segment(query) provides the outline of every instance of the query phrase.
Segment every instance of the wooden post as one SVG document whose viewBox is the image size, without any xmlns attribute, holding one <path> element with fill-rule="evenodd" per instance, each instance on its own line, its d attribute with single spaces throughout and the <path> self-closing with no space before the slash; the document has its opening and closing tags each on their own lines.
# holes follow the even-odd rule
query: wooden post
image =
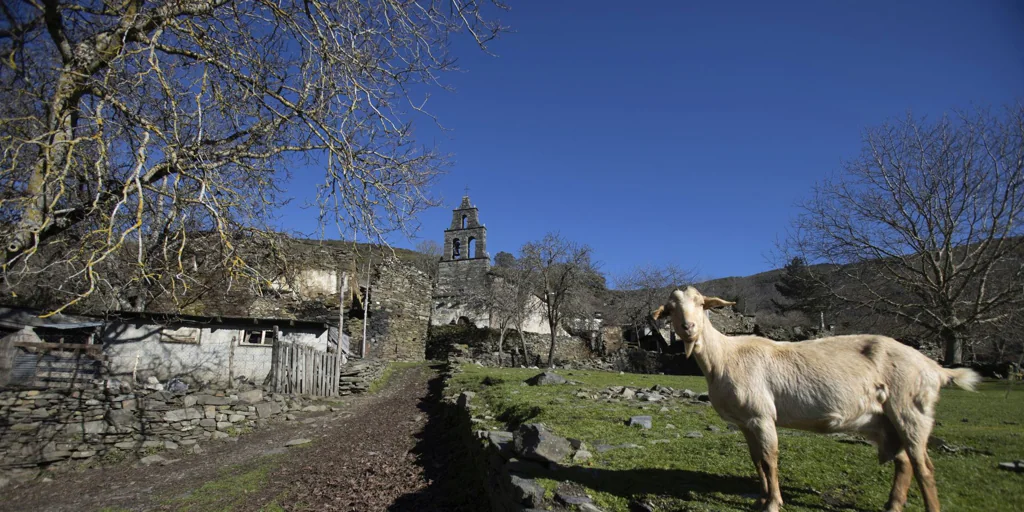
<svg viewBox="0 0 1024 512">
<path fill-rule="evenodd" d="M 338 351 L 342 364 L 347 363 L 347 360 L 349 347 L 343 343 L 344 337 L 343 331 L 345 310 L 344 309 L 344 303 L 348 289 L 348 273 L 343 271 L 342 277 L 339 306 L 338 341 Z"/>
<path fill-rule="evenodd" d="M 279 327 L 274 324 L 273 329 L 271 372 L 272 372 L 271 381 L 273 384 L 275 392 L 281 392 L 280 385 L 281 378 L 280 371 L 280 354 L 279 331 Z"/>
</svg>

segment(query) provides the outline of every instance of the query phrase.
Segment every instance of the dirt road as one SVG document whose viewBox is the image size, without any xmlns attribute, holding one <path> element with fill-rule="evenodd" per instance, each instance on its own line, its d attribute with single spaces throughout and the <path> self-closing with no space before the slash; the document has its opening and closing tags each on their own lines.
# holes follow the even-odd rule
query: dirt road
<svg viewBox="0 0 1024 512">
<path fill-rule="evenodd" d="M 61 473 L 52 482 L 39 482 L 4 490 L 0 510 L 79 511 L 164 510 L 217 511 L 298 510 L 385 511 L 474 511 L 486 509 L 479 482 L 461 467 L 462 448 L 442 422 L 440 396 L 441 381 L 436 370 L 425 366 L 398 370 L 379 393 L 342 399 L 340 412 L 301 415 L 298 421 L 282 422 L 230 442 L 205 443 L 206 453 L 194 455 L 161 454 L 169 459 L 180 459 L 163 466 L 142 467 L 130 460 L 110 467 Z M 286 442 L 309 438 L 309 444 L 285 448 Z"/>
</svg>

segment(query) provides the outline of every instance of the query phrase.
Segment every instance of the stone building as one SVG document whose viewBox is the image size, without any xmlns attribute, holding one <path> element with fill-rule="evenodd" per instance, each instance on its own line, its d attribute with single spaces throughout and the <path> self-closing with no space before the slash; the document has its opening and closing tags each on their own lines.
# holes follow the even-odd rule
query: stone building
<svg viewBox="0 0 1024 512">
<path fill-rule="evenodd" d="M 478 208 L 472 205 L 468 196 L 464 196 L 458 208 L 454 209 L 450 226 L 444 233 L 443 253 L 438 268 L 438 280 L 433 294 L 434 306 L 431 316 L 431 324 L 436 325 L 446 325 L 456 323 L 472 323 L 480 328 L 490 325 L 487 313 L 471 306 L 474 297 L 479 297 L 488 289 L 490 282 L 490 258 L 486 248 L 486 226 L 480 223 Z"/>
<path fill-rule="evenodd" d="M 491 326 L 491 314 L 479 304 L 479 299 L 485 296 L 495 280 L 500 279 L 491 272 L 490 258 L 486 248 L 486 226 L 480 223 L 479 212 L 476 206 L 472 205 L 468 196 L 464 196 L 458 208 L 454 209 L 450 226 L 444 233 L 444 247 L 438 270 L 438 278 L 433 295 L 433 306 L 430 319 L 431 325 L 472 324 L 482 328 Z M 538 334 L 549 334 L 550 330 L 544 312 L 543 303 L 540 298 L 533 297 L 527 308 L 529 312 L 523 326 L 524 332 Z M 557 335 L 568 337 L 568 333 L 559 327 Z"/>
</svg>

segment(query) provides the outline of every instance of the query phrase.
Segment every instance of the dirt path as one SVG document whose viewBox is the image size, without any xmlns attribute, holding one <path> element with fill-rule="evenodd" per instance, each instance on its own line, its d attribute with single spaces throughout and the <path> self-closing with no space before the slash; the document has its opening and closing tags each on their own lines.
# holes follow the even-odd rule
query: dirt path
<svg viewBox="0 0 1024 512">
<path fill-rule="evenodd" d="M 461 468 L 462 448 L 442 422 L 440 395 L 441 380 L 436 371 L 425 366 L 398 370 L 383 390 L 374 394 L 343 399 L 341 412 L 310 414 L 294 422 L 281 422 L 232 442 L 209 442 L 204 445 L 208 452 L 197 455 L 181 455 L 179 461 L 163 466 L 141 467 L 132 463 L 61 474 L 53 482 L 40 482 L 5 490 L 0 510 L 78 511 L 165 510 L 226 510 L 249 511 L 265 510 L 422 511 L 474 511 L 486 508 L 479 484 Z M 309 445 L 284 449 L 285 442 L 299 438 L 312 439 Z M 161 454 L 168 458 L 179 458 L 174 452 Z"/>
</svg>

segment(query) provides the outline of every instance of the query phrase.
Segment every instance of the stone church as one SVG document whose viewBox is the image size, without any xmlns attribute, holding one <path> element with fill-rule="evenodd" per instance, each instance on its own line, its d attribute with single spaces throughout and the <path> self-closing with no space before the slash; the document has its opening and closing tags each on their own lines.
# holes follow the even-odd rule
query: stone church
<svg viewBox="0 0 1024 512">
<path fill-rule="evenodd" d="M 449 228 L 444 231 L 443 253 L 439 263 L 438 278 L 434 291 L 431 325 L 472 324 L 480 328 L 491 327 L 490 312 L 469 306 L 471 297 L 484 295 L 496 277 L 491 272 L 491 260 L 486 248 L 486 226 L 480 222 L 479 212 L 468 196 L 463 196 L 460 206 L 454 210 Z M 543 311 L 541 299 L 535 297 L 530 309 L 532 313 L 523 326 L 525 332 L 540 334 L 550 333 Z M 566 334 L 560 329 L 560 334 Z"/>
</svg>

